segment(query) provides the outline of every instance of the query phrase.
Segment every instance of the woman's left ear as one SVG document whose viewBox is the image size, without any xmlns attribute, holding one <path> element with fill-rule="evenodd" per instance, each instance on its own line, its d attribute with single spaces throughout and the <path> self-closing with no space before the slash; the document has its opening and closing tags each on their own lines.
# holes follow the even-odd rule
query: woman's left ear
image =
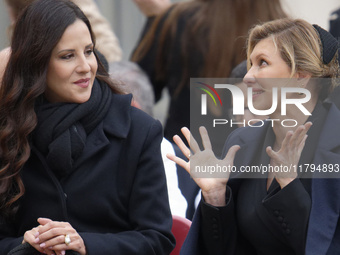
<svg viewBox="0 0 340 255">
<path fill-rule="evenodd" d="M 306 88 L 306 87 L 312 76 L 311 75 L 311 74 L 304 72 L 298 72 L 297 75 L 298 87 L 302 88 Z"/>
</svg>

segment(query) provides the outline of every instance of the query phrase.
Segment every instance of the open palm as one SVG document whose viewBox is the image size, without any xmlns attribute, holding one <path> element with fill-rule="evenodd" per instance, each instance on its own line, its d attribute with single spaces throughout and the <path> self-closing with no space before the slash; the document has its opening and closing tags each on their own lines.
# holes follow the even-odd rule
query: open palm
<svg viewBox="0 0 340 255">
<path fill-rule="evenodd" d="M 229 169 L 233 164 L 234 158 L 237 151 L 240 147 L 236 145 L 230 148 L 224 159 L 217 159 L 213 152 L 207 130 L 203 127 L 199 128 L 203 144 L 204 150 L 200 149 L 198 144 L 187 128 L 182 128 L 182 132 L 188 142 L 190 149 L 187 147 L 179 136 L 174 136 L 174 142 L 178 145 L 182 152 L 189 160 L 188 162 L 172 154 L 168 154 L 167 157 L 182 167 L 191 175 L 193 179 L 201 189 L 204 198 L 206 202 L 215 206 L 223 206 L 225 203 L 225 197 L 226 185 L 229 179 L 230 173 L 229 171 L 215 172 L 209 172 L 208 169 L 213 169 L 219 166 L 220 168 Z"/>
</svg>

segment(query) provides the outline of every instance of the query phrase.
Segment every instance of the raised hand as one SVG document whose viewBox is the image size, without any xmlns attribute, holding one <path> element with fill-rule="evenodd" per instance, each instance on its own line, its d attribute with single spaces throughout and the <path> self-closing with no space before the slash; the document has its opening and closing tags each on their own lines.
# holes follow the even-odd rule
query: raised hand
<svg viewBox="0 0 340 255">
<path fill-rule="evenodd" d="M 199 128 L 203 144 L 204 150 L 200 150 L 199 146 L 187 128 L 182 128 L 182 132 L 188 142 L 190 149 L 187 147 L 179 136 L 174 136 L 174 142 L 178 145 L 182 152 L 189 160 L 188 162 L 172 154 L 168 154 L 167 157 L 185 169 L 192 177 L 197 184 L 201 189 L 205 202 L 215 206 L 225 206 L 225 199 L 226 185 L 229 179 L 230 173 L 229 171 L 225 172 L 222 174 L 198 173 L 195 169 L 207 169 L 212 166 L 214 167 L 218 166 L 230 168 L 233 164 L 234 158 L 237 151 L 240 147 L 236 145 L 230 148 L 225 158 L 221 160 L 217 159 L 213 153 L 209 137 L 207 131 L 203 126 Z"/>
<path fill-rule="evenodd" d="M 134 1 L 144 15 L 148 17 L 160 14 L 161 13 L 165 10 L 171 5 L 171 1 L 169 0 L 134 0 Z"/>
<path fill-rule="evenodd" d="M 313 123 L 308 122 L 303 125 L 299 126 L 295 131 L 288 131 L 282 143 L 281 147 L 278 151 L 274 151 L 269 145 L 266 149 L 267 153 L 271 159 L 270 163 L 273 167 L 277 167 L 277 169 L 284 169 L 290 171 L 274 171 L 273 174 L 280 186 L 283 188 L 297 177 L 297 166 L 303 149 L 307 138 L 307 133 Z"/>
</svg>

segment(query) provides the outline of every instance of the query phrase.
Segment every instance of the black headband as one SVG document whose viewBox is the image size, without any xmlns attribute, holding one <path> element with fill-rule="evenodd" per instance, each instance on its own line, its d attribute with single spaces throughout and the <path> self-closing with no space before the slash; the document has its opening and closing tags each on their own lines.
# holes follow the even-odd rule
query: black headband
<svg viewBox="0 0 340 255">
<path fill-rule="evenodd" d="M 330 33 L 319 26 L 314 24 L 313 26 L 317 31 L 319 35 L 322 45 L 322 51 L 323 63 L 325 64 L 329 64 L 333 58 L 339 48 L 338 42 L 336 38 L 331 34 Z"/>
</svg>

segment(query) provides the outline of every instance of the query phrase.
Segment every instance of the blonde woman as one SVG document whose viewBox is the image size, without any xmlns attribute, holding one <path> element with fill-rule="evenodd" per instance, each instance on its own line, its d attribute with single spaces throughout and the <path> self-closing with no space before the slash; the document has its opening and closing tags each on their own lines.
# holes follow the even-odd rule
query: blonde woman
<svg viewBox="0 0 340 255">
<path fill-rule="evenodd" d="M 248 173 L 235 173 L 235 178 L 230 178 L 229 172 L 222 178 L 193 178 L 202 190 L 202 199 L 181 254 L 247 254 L 275 255 L 284 254 L 338 254 L 340 249 L 340 229 L 339 222 L 340 200 L 340 180 L 330 173 L 339 172 L 340 152 L 340 139 L 338 133 L 340 122 L 340 112 L 335 105 L 324 100 L 337 84 L 336 79 L 339 75 L 337 40 L 326 31 L 303 20 L 283 19 L 258 25 L 251 30 L 248 41 L 248 71 L 243 80 L 253 92 L 253 105 L 255 109 L 266 110 L 273 104 L 272 93 L 275 86 L 279 91 L 287 87 L 292 87 L 300 93 L 287 93 L 287 99 L 298 101 L 308 94 L 300 91 L 310 91 L 310 99 L 302 105 L 311 115 L 306 115 L 293 104 L 286 105 L 286 115 L 282 114 L 281 102 L 279 97 L 277 108 L 270 115 L 271 120 L 295 119 L 296 126 L 272 125 L 268 122 L 261 127 L 249 127 L 237 129 L 227 140 L 224 151 L 224 159 L 219 161 L 212 156 L 209 138 L 204 128 L 200 129 L 205 149 L 201 151 L 194 139 L 190 139 L 190 131 L 185 128 L 181 130 L 190 143 L 190 151 L 177 136 L 173 138 L 190 160 L 186 162 L 172 155 L 168 157 L 188 170 L 198 165 L 217 164 L 234 167 L 235 171 L 255 166 L 266 166 L 271 170 L 256 178 L 250 178 Z M 318 178 L 320 173 L 316 167 L 324 167 L 322 178 Z M 280 168 L 288 171 L 273 171 Z"/>
</svg>

